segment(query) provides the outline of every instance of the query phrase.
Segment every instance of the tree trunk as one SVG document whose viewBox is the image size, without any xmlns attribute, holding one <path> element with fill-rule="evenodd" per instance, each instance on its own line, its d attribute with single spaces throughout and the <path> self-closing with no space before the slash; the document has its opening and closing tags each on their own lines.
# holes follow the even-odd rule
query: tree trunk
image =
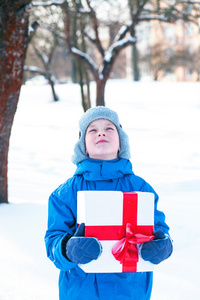
<svg viewBox="0 0 200 300">
<path fill-rule="evenodd" d="M 72 56 L 71 59 L 71 64 L 72 68 L 71 75 L 71 79 L 73 83 L 77 83 L 78 82 L 77 75 L 77 63 L 76 60 L 78 59 Z"/>
<path fill-rule="evenodd" d="M 90 91 L 90 83 L 88 74 L 86 68 L 85 69 L 86 85 L 85 100 L 85 106 L 87 111 L 89 108 L 91 108 L 91 104 Z"/>
<path fill-rule="evenodd" d="M 139 76 L 138 61 L 138 55 L 136 46 L 136 42 L 134 45 L 133 43 L 132 49 L 133 65 L 133 69 L 134 81 L 139 81 Z"/>
<path fill-rule="evenodd" d="M 51 87 L 52 92 L 54 101 L 59 101 L 59 97 L 56 93 L 55 88 L 54 80 L 51 79 L 51 74 L 48 78 L 49 83 Z"/>
<path fill-rule="evenodd" d="M 84 112 L 88 109 L 85 107 L 85 103 L 84 98 L 85 98 L 84 93 L 84 84 L 83 79 L 82 68 L 82 64 L 81 60 L 79 60 L 77 61 L 78 71 L 77 69 L 79 77 L 79 82 L 81 93 L 81 99 L 82 105 Z"/>
<path fill-rule="evenodd" d="M 9 141 L 13 121 L 17 106 L 20 90 L 23 80 L 23 69 L 28 40 L 28 15 L 25 11 L 25 5 L 31 1 L 14 1 L 2 0 L 2 4 L 0 10 L 1 25 L 0 30 L 0 203 L 8 203 L 7 180 L 8 157 Z"/>
<path fill-rule="evenodd" d="M 99 79 L 96 82 L 96 106 L 105 106 L 105 89 L 106 81 L 104 78 L 103 80 Z"/>
</svg>

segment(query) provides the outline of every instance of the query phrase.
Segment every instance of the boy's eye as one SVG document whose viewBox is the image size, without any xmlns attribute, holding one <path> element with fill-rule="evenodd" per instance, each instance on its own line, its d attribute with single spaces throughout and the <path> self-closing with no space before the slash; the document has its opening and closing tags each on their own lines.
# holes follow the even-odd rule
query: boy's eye
<svg viewBox="0 0 200 300">
<path fill-rule="evenodd" d="M 96 129 L 90 129 L 88 132 L 90 133 L 95 132 L 96 132 Z"/>
<path fill-rule="evenodd" d="M 111 127 L 108 127 L 107 130 L 115 130 Z"/>
</svg>

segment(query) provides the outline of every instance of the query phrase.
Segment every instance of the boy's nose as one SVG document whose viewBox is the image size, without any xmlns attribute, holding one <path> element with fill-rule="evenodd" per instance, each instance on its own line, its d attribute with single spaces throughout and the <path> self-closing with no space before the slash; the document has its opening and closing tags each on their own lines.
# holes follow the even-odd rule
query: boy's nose
<svg viewBox="0 0 200 300">
<path fill-rule="evenodd" d="M 105 134 L 102 130 L 101 133 L 100 131 L 98 135 L 101 136 L 105 136 Z"/>
</svg>

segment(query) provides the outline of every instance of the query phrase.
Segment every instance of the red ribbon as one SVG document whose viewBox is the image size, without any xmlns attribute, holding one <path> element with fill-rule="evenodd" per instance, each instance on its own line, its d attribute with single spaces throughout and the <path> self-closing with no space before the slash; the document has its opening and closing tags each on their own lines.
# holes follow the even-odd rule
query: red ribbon
<svg viewBox="0 0 200 300">
<path fill-rule="evenodd" d="M 139 244 L 150 241 L 150 240 L 154 239 L 154 236 L 148 236 L 143 234 L 137 233 L 135 235 L 132 229 L 132 225 L 128 222 L 126 225 L 126 237 L 123 238 L 113 246 L 112 250 L 112 254 L 113 254 L 116 260 L 120 261 L 121 264 L 128 263 L 134 263 L 139 261 L 138 255 L 137 244 Z"/>
</svg>

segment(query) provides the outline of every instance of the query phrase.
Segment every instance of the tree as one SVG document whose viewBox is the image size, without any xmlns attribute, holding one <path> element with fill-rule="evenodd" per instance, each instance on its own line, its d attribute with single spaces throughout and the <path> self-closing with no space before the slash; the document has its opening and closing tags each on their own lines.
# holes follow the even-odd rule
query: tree
<svg viewBox="0 0 200 300">
<path fill-rule="evenodd" d="M 49 83 L 51 87 L 52 92 L 54 101 L 58 101 L 59 99 L 58 95 L 56 94 L 54 86 L 55 84 L 55 79 L 51 71 L 51 68 L 50 68 L 53 55 L 55 51 L 57 46 L 57 43 L 56 38 L 53 44 L 50 48 L 48 54 L 48 55 L 39 49 L 38 49 L 36 45 L 33 44 L 32 46 L 38 58 L 39 58 L 42 63 L 44 70 L 33 66 L 25 66 L 24 70 L 33 73 L 37 73 L 41 75 L 45 76 Z"/>
<path fill-rule="evenodd" d="M 180 19 L 181 19 L 185 22 L 197 22 L 199 15 L 198 8 L 199 2 L 195 1 L 171 0 L 172 1 L 160 0 L 129 0 L 125 1 L 113 0 L 94 0 L 73 0 L 69 1 L 63 0 L 58 1 L 50 1 L 38 4 L 36 3 L 33 4 L 46 6 L 53 5 L 60 5 L 65 13 L 66 35 L 66 39 L 69 52 L 72 55 L 83 62 L 87 67 L 92 75 L 96 83 L 96 105 L 105 105 L 104 95 L 106 83 L 110 76 L 114 63 L 115 63 L 120 52 L 128 46 L 136 44 L 136 30 L 139 23 L 144 22 L 149 22 L 153 20 L 157 20 L 161 22 L 173 23 Z M 107 19 L 107 23 L 111 20 L 116 10 L 116 6 L 121 6 L 120 13 L 117 17 L 121 27 L 114 39 L 107 48 L 104 46 L 103 41 L 100 37 L 100 31 L 106 23 L 105 14 L 105 10 L 109 11 L 109 19 Z M 98 50 L 98 61 L 94 60 L 91 55 L 84 51 L 79 47 L 80 43 L 73 44 L 73 35 L 76 34 L 78 40 L 83 34 L 86 41 L 92 43 L 96 52 Z M 77 27 L 77 21 L 75 25 L 70 21 L 76 17 L 79 21 L 79 27 Z M 83 21 L 86 26 L 82 27 Z"/>
<path fill-rule="evenodd" d="M 14 117 L 17 107 L 21 85 L 23 80 L 23 68 L 28 42 L 28 21 L 31 8 L 30 0 L 20 0 L 16 1 L 6 0 L 2 0 L 0 8 L 0 83 L 0 156 L 0 203 L 8 203 L 7 180 L 8 152 L 10 135 Z"/>
<path fill-rule="evenodd" d="M 67 45 L 70 53 L 77 58 L 83 61 L 87 66 L 92 74 L 94 79 L 96 83 L 96 105 L 105 105 L 104 95 L 106 83 L 110 76 L 112 68 L 119 53 L 123 48 L 136 42 L 134 34 L 130 33 L 130 27 L 127 25 L 121 28 L 114 40 L 111 44 L 107 50 L 103 46 L 99 33 L 101 20 L 99 20 L 97 16 L 97 12 L 98 8 L 94 9 L 92 5 L 92 1 L 87 0 L 87 7 L 81 10 L 77 9 L 71 9 L 70 4 L 65 2 L 64 10 L 66 14 L 66 35 Z M 98 65 L 87 53 L 76 47 L 73 45 L 71 35 L 74 29 L 70 21 L 73 15 L 78 15 L 80 19 L 81 24 L 87 17 L 88 21 L 87 24 L 91 24 L 89 28 L 85 27 L 83 31 L 82 28 L 78 28 L 78 32 L 79 32 L 89 41 L 93 44 L 98 52 L 102 62 Z M 101 22 L 105 25 L 105 19 Z M 83 2 L 81 7 L 84 7 Z M 128 37 L 126 36 L 129 31 Z"/>
<path fill-rule="evenodd" d="M 36 33 L 33 38 L 32 38 L 28 48 L 25 71 L 28 71 L 32 73 L 37 73 L 45 76 L 49 83 L 51 87 L 54 101 L 58 101 L 59 99 L 58 95 L 56 94 L 54 85 L 55 83 L 55 76 L 52 69 L 52 62 L 54 59 L 56 50 L 60 45 L 63 41 L 61 40 L 59 35 L 54 33 L 54 31 L 63 31 L 63 24 L 61 16 L 60 16 L 62 12 L 60 8 L 50 7 L 49 6 L 47 10 L 41 7 L 37 7 L 39 8 L 33 10 L 33 12 L 30 17 L 30 21 L 33 21 L 32 28 L 35 23 L 37 27 L 38 25 L 38 29 Z M 31 53 L 38 58 L 34 60 L 34 65 L 30 64 L 28 57 L 30 53 Z M 48 28 L 51 23 L 51 32 Z M 45 24 L 43 23 L 45 19 Z"/>
<path fill-rule="evenodd" d="M 73 67 L 75 78 L 76 78 L 76 82 L 79 82 L 81 92 L 82 106 L 84 111 L 85 111 L 91 107 L 90 92 L 90 82 L 87 70 L 85 65 L 81 60 L 76 57 L 74 57 L 73 63 L 74 65 L 74 69 Z M 71 35 L 73 45 L 77 48 L 78 48 L 85 53 L 87 52 L 87 45 L 86 45 L 84 33 L 87 21 L 79 18 L 77 14 L 73 14 L 71 20 L 70 18 L 70 23 L 73 24 L 73 30 L 72 37 Z M 78 10 L 82 10 L 82 3 L 77 1 L 77 2 L 73 1 L 73 9 Z M 77 31 L 78 27 L 80 30 L 80 36 L 81 37 L 77 38 Z M 86 89 L 83 88 L 86 86 Z"/>
<path fill-rule="evenodd" d="M 72 72 L 71 76 L 74 83 L 79 83 L 81 91 L 82 105 L 85 112 L 91 105 L 90 102 L 89 81 L 88 72 L 87 72 L 84 64 L 79 60 L 71 56 L 67 52 L 66 39 L 64 33 L 64 23 L 62 9 L 58 6 L 52 5 L 45 8 L 41 5 L 36 5 L 32 15 L 31 13 L 30 21 L 35 22 L 40 25 L 33 39 L 32 39 L 28 49 L 25 70 L 31 73 L 36 73 L 40 74 L 44 76 L 48 79 L 51 86 L 54 100 L 57 101 L 58 97 L 55 91 L 54 86 L 54 82 L 53 78 L 56 78 L 54 71 L 55 64 L 58 60 L 56 54 L 60 48 L 61 50 L 67 54 L 65 56 L 70 58 L 72 66 Z M 84 52 L 85 50 L 85 44 L 82 38 L 82 46 Z M 74 33 L 74 43 L 76 43 L 76 36 Z M 74 18 L 73 22 L 76 23 L 76 18 Z M 86 85 L 87 89 L 84 89 Z"/>
<path fill-rule="evenodd" d="M 200 75 L 200 58 L 199 51 L 197 51 L 193 53 L 192 54 L 188 52 L 188 49 L 183 49 L 178 51 L 177 51 L 170 57 L 169 57 L 167 62 L 168 68 L 180 67 L 184 67 L 186 69 L 191 71 L 191 76 L 193 72 L 196 78 L 196 81 L 199 81 Z"/>
<path fill-rule="evenodd" d="M 154 36 L 160 36 L 159 41 L 158 39 L 142 52 L 142 50 L 140 54 L 140 62 L 144 69 L 148 70 L 148 73 L 152 75 L 154 80 L 163 80 L 167 75 L 171 74 L 177 80 L 187 80 L 186 77 L 190 80 L 198 79 L 198 71 L 200 63 L 199 58 L 199 42 L 198 44 L 199 28 L 193 24 L 186 24 L 183 22 L 178 22 L 178 24 L 169 25 L 163 24 L 155 24 Z M 197 40 L 197 43 L 191 43 L 191 39 Z"/>
<path fill-rule="evenodd" d="M 173 66 L 171 65 L 169 65 L 169 59 L 165 57 L 164 51 L 166 46 L 164 43 L 159 42 L 159 43 L 154 44 L 153 46 L 148 48 L 146 52 L 142 55 L 140 55 L 140 62 L 145 66 L 149 73 L 152 73 L 152 76 L 155 81 L 159 80 L 161 76 L 162 79 L 163 72 L 164 72 L 171 67 Z"/>
</svg>

